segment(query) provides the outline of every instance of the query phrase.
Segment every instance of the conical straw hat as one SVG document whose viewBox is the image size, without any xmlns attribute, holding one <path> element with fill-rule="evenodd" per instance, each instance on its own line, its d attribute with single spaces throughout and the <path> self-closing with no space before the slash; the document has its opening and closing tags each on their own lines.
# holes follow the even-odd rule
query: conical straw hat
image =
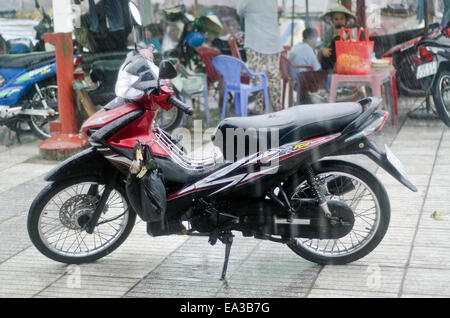
<svg viewBox="0 0 450 318">
<path fill-rule="evenodd" d="M 329 24 L 332 24 L 332 14 L 335 13 L 344 13 L 347 17 L 347 26 L 350 26 L 356 23 L 356 16 L 346 8 L 344 6 L 340 5 L 338 6 L 330 9 L 320 18 Z"/>
</svg>

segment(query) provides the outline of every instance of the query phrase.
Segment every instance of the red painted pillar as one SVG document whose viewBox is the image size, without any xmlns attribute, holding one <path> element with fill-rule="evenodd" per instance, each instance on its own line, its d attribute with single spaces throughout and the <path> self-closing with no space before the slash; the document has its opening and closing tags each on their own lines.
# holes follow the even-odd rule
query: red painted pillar
<svg viewBox="0 0 450 318">
<path fill-rule="evenodd" d="M 40 145 L 41 152 L 45 153 L 54 151 L 59 153 L 50 156 L 50 159 L 62 159 L 73 154 L 88 144 L 87 137 L 80 134 L 77 128 L 76 109 L 73 93 L 72 83 L 74 79 L 74 69 L 73 52 L 72 33 L 66 33 L 44 34 L 44 41 L 55 44 L 56 54 L 57 74 L 58 96 L 58 109 L 60 121 L 60 133 L 49 138 Z"/>
</svg>

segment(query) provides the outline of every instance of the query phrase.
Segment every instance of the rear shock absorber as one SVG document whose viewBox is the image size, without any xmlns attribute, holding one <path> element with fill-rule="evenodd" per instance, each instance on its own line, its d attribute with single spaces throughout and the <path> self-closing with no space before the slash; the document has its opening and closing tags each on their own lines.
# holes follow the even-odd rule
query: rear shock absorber
<svg viewBox="0 0 450 318">
<path fill-rule="evenodd" d="M 308 184 L 310 185 L 314 194 L 315 195 L 316 195 L 319 200 L 319 206 L 322 211 L 325 215 L 325 216 L 329 218 L 333 216 L 332 215 L 328 207 L 327 200 L 325 195 L 325 191 L 324 187 L 320 184 L 318 179 L 313 170 L 311 165 L 307 164 L 305 168 L 305 172 L 307 179 Z"/>
</svg>

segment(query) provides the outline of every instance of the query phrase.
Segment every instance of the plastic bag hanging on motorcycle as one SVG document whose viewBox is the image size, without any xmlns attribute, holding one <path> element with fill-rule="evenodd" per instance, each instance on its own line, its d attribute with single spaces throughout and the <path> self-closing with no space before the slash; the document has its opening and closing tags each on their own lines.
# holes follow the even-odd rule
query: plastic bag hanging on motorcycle
<svg viewBox="0 0 450 318">
<path fill-rule="evenodd" d="M 369 40 L 369 29 L 360 29 L 358 32 L 357 40 L 353 42 L 351 34 L 351 29 L 346 28 L 342 28 L 339 40 L 335 42 L 336 44 L 336 70 L 338 74 L 364 75 L 371 73 L 371 61 L 374 48 L 374 42 Z M 349 41 L 343 41 L 344 30 L 349 34 Z M 361 32 L 366 32 L 365 40 L 361 40 Z"/>
<path fill-rule="evenodd" d="M 130 172 L 127 178 L 126 185 L 126 190 L 131 206 L 144 222 L 154 222 L 161 221 L 162 225 L 165 217 L 166 207 L 166 192 L 164 183 L 162 177 L 152 156 L 151 148 L 138 142 L 134 149 L 135 158 L 130 168 Z"/>
</svg>

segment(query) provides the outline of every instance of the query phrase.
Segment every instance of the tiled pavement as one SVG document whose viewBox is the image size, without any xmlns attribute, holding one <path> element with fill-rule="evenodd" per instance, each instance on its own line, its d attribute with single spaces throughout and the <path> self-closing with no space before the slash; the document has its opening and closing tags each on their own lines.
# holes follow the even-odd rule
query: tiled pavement
<svg viewBox="0 0 450 318">
<path fill-rule="evenodd" d="M 411 192 L 386 173 L 363 158 L 352 158 L 376 173 L 386 187 L 391 200 L 392 215 L 388 233 L 379 246 L 365 258 L 346 266 L 320 266 L 299 258 L 286 247 L 275 243 L 247 238 L 237 234 L 232 248 L 227 282 L 219 281 L 225 248 L 221 243 L 211 247 L 207 242 L 207 238 L 174 236 L 153 238 L 146 235 L 144 222 L 138 222 L 128 240 L 112 254 L 94 263 L 78 266 L 69 266 L 52 261 L 43 256 L 30 244 L 26 229 L 26 215 L 32 200 L 45 184 L 41 176 L 56 164 L 35 159 L 39 152 L 36 142 L 0 151 L 0 297 L 237 297 L 241 298 L 254 297 L 450 297 L 450 291 L 450 214 L 437 221 L 429 216 L 434 212 L 450 212 L 447 200 L 450 193 L 450 162 L 446 158 L 450 153 L 450 131 L 438 121 L 400 120 L 400 130 L 388 125 L 383 135 L 376 138 L 379 144 L 388 143 L 407 168 L 410 178 L 417 185 L 418 193 Z M 407 107 L 403 104 L 402 119 Z"/>
</svg>

